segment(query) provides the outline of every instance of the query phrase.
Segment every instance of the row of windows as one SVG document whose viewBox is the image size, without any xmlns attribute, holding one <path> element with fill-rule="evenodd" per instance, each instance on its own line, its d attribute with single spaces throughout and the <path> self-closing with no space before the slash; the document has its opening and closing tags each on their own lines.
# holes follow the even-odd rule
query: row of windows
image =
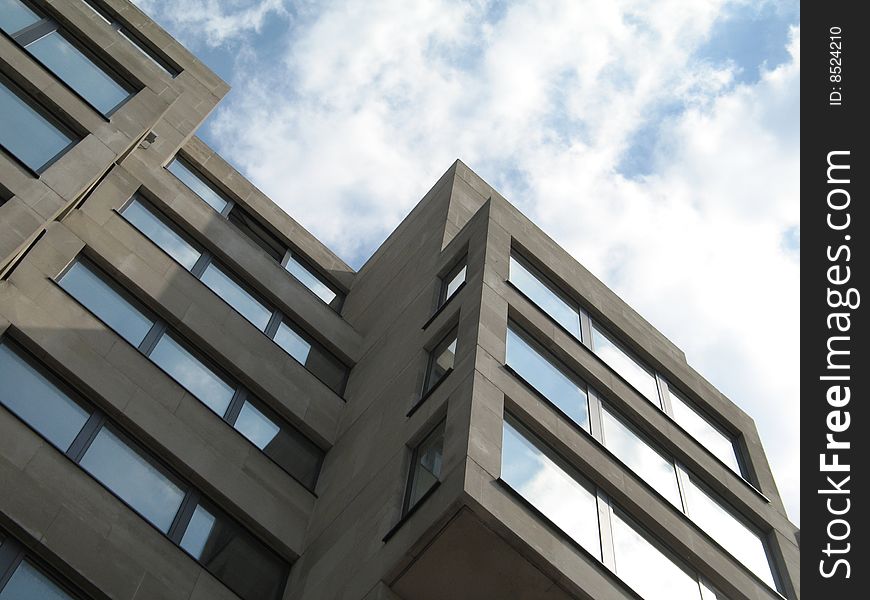
<svg viewBox="0 0 870 600">
<path fill-rule="evenodd" d="M 588 388 L 586 384 L 536 343 L 514 323 L 508 325 L 506 365 L 526 383 L 580 427 L 596 439 L 676 508 L 685 514 L 697 525 L 770 587 L 776 589 L 775 579 L 762 534 L 748 524 L 685 468 L 624 419 L 616 410 Z"/>
<path fill-rule="evenodd" d="M 111 281 L 108 276 L 88 261 L 78 259 L 60 278 L 58 284 L 84 306 L 143 354 L 297 480 L 313 491 L 323 459 L 323 451 L 267 408 L 264 404 L 199 354 L 164 322 L 157 318 Z"/>
<path fill-rule="evenodd" d="M 218 509 L 195 489 L 130 439 L 98 409 L 84 400 L 38 365 L 33 358 L 11 341 L 3 339 L 0 343 L 0 380 L 7 382 L 0 389 L 0 403 L 201 564 L 219 580 L 245 600 L 280 598 L 290 566 L 261 542 Z M 10 598 L 52 597 L 39 595 L 10 596 Z"/>
<path fill-rule="evenodd" d="M 0 600 L 28 600 L 32 599 L 49 600 L 76 600 L 80 598 L 80 594 L 74 594 L 68 586 L 61 582 L 59 577 L 49 573 L 35 558 L 27 553 L 22 545 L 15 540 L 0 531 Z"/>
<path fill-rule="evenodd" d="M 208 252 L 185 235 L 140 195 L 135 195 L 121 211 L 122 216 L 144 235 L 182 266 L 203 282 L 206 286 L 244 317 L 337 394 L 343 393 L 348 373 L 347 367 L 333 355 L 304 332 L 278 310 L 268 305 L 260 296 L 222 265 Z"/>
<path fill-rule="evenodd" d="M 182 157 L 177 157 L 168 164 L 166 168 L 211 207 L 230 221 L 251 241 L 279 263 L 294 277 L 325 303 L 338 311 L 344 299 L 340 291 L 320 274 L 298 253 L 289 248 L 276 236 L 255 219 L 245 212 L 243 208 L 230 199 L 192 165 Z"/>
<path fill-rule="evenodd" d="M 506 415 L 503 428 L 501 479 L 536 510 L 586 551 L 604 564 L 645 600 L 713 600 L 722 597 L 709 586 L 706 581 L 657 541 L 597 488 L 510 416 Z"/>
<path fill-rule="evenodd" d="M 519 256 L 512 255 L 510 259 L 510 270 L 509 281 L 513 285 L 559 325 L 579 341 L 587 346 L 618 374 L 653 404 L 659 407 L 709 451 L 737 474 L 743 476 L 735 440 L 666 382 L 660 393 L 655 373 L 622 344 L 583 311 L 578 304 L 570 299 L 537 270 Z M 588 339 L 584 336 L 582 324 L 587 318 L 589 322 Z"/>
</svg>

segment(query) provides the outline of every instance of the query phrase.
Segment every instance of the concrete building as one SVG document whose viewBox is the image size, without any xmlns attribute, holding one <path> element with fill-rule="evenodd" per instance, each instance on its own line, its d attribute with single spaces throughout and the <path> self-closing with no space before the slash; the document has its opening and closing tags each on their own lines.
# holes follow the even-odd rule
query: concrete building
<svg viewBox="0 0 870 600">
<path fill-rule="evenodd" d="M 683 353 L 461 162 L 455 162 L 357 273 L 194 136 L 197 128 L 229 88 L 150 19 L 125 0 L 0 0 L 0 440 L 0 598 L 377 600 L 566 599 L 800 599 L 797 529 L 788 521 L 752 419 L 689 367 Z"/>
</svg>

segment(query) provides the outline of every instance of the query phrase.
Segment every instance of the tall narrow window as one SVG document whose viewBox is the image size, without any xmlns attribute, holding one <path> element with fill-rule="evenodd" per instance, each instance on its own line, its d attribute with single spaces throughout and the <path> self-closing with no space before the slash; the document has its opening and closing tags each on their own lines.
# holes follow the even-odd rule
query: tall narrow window
<svg viewBox="0 0 870 600">
<path fill-rule="evenodd" d="M 461 262 L 451 269 L 442 280 L 438 304 L 439 308 L 448 302 L 459 290 L 465 284 L 467 267 L 467 258 L 463 258 Z"/>
<path fill-rule="evenodd" d="M 689 433 L 702 445 L 740 476 L 742 472 L 740 465 L 735 444 L 732 438 L 715 425 L 691 403 L 675 390 L 672 386 L 668 386 L 669 397 L 674 420 Z"/>
<path fill-rule="evenodd" d="M 74 41 L 54 20 L 41 17 L 34 8 L 19 0 L 3 0 L 3 8 L 0 12 L 0 18 L 3 30 L 40 62 L 102 114 L 109 115 L 132 95 L 132 88 L 105 64 Z M 34 22 L 31 15 L 37 16 L 38 20 Z"/>
<path fill-rule="evenodd" d="M 39 107 L 19 88 L 0 75 L 0 146 L 34 172 L 40 173 L 75 144 L 77 138 L 71 131 Z"/>
<path fill-rule="evenodd" d="M 441 474 L 443 459 L 444 431 L 444 423 L 440 423 L 413 451 L 411 467 L 406 492 L 403 511 L 406 515 L 438 482 Z"/>
<path fill-rule="evenodd" d="M 218 212 L 223 213 L 230 203 L 224 196 L 222 192 L 217 191 L 216 187 L 200 174 L 186 161 L 182 158 L 176 157 L 166 168 L 204 201 Z"/>
<path fill-rule="evenodd" d="M 453 330 L 430 352 L 428 362 L 427 369 L 424 381 L 423 396 L 429 394 L 453 369 L 455 361 L 455 355 L 457 343 L 457 331 Z"/>
<path fill-rule="evenodd" d="M 581 327 L 580 316 L 578 307 L 553 285 L 549 280 L 523 260 L 512 255 L 510 259 L 510 267 L 509 281 L 521 292 L 557 323 L 577 339 L 581 340 Z"/>
<path fill-rule="evenodd" d="M 594 352 L 608 365 L 651 402 L 657 406 L 661 407 L 654 373 L 621 344 L 601 328 L 597 323 L 592 321 L 592 347 Z"/>
<path fill-rule="evenodd" d="M 511 323 L 508 328 L 506 360 L 507 366 L 517 374 L 528 384 L 574 421 L 577 425 L 586 430 L 590 431 L 588 400 L 586 387 L 580 380 L 547 354 L 515 325 Z"/>
</svg>

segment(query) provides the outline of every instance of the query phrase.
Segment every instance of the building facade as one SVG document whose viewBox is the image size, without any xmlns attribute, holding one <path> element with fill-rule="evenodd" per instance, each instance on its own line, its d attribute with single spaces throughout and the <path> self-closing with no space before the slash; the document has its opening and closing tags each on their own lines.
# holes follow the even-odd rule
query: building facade
<svg viewBox="0 0 870 600">
<path fill-rule="evenodd" d="M 229 87 L 133 5 L 123 0 L 0 0 L 0 425 L 0 598 L 329 600 L 530 599 L 759 600 L 800 598 L 798 531 L 787 519 L 753 421 L 688 365 L 683 353 L 461 162 L 454 163 L 357 273 L 198 139 L 195 132 Z"/>
</svg>

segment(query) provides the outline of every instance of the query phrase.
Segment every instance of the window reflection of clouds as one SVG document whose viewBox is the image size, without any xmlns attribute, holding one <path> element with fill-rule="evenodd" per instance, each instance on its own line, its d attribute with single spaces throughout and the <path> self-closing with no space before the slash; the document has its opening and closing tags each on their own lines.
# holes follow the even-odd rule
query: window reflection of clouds
<svg viewBox="0 0 870 600">
<path fill-rule="evenodd" d="M 145 235 L 180 264 L 190 270 L 202 254 L 197 250 L 155 215 L 138 200 L 134 200 L 123 210 L 123 216 Z"/>
<path fill-rule="evenodd" d="M 733 443 L 729 437 L 723 434 L 673 389 L 669 386 L 669 392 L 674 420 L 688 432 L 714 455 L 721 460 L 737 474 L 742 474 Z"/>
<path fill-rule="evenodd" d="M 511 255 L 510 262 L 510 271 L 509 280 L 547 314 L 579 340 L 581 336 L 580 318 L 578 310 L 567 303 L 548 286 Z"/>
<path fill-rule="evenodd" d="M 197 398 L 216 413 L 222 416 L 225 412 L 234 394 L 234 389 L 212 371 L 193 356 L 177 342 L 168 335 L 163 335 L 150 355 L 154 362 L 168 373 Z"/>
<path fill-rule="evenodd" d="M 262 451 L 279 433 L 280 427 L 269 419 L 255 407 L 251 403 L 246 401 L 243 406 L 234 427 Z"/>
<path fill-rule="evenodd" d="M 210 263 L 200 278 L 205 285 L 254 325 L 261 330 L 265 329 L 271 317 L 271 310 L 264 306 L 246 290 L 213 263 Z"/>
<path fill-rule="evenodd" d="M 592 327 L 593 348 L 595 353 L 608 365 L 656 406 L 660 406 L 655 376 L 615 343 L 602 331 L 593 322 Z"/>
<path fill-rule="evenodd" d="M 291 253 L 285 266 L 286 270 L 326 303 L 329 304 L 336 298 L 336 293 L 310 272 L 308 268 L 297 259 Z"/>
<path fill-rule="evenodd" d="M 290 327 L 286 323 L 282 322 L 279 327 L 274 339 L 276 343 L 280 346 L 289 354 L 299 362 L 304 365 L 306 364 L 312 345 L 303 338 Z"/>
</svg>

